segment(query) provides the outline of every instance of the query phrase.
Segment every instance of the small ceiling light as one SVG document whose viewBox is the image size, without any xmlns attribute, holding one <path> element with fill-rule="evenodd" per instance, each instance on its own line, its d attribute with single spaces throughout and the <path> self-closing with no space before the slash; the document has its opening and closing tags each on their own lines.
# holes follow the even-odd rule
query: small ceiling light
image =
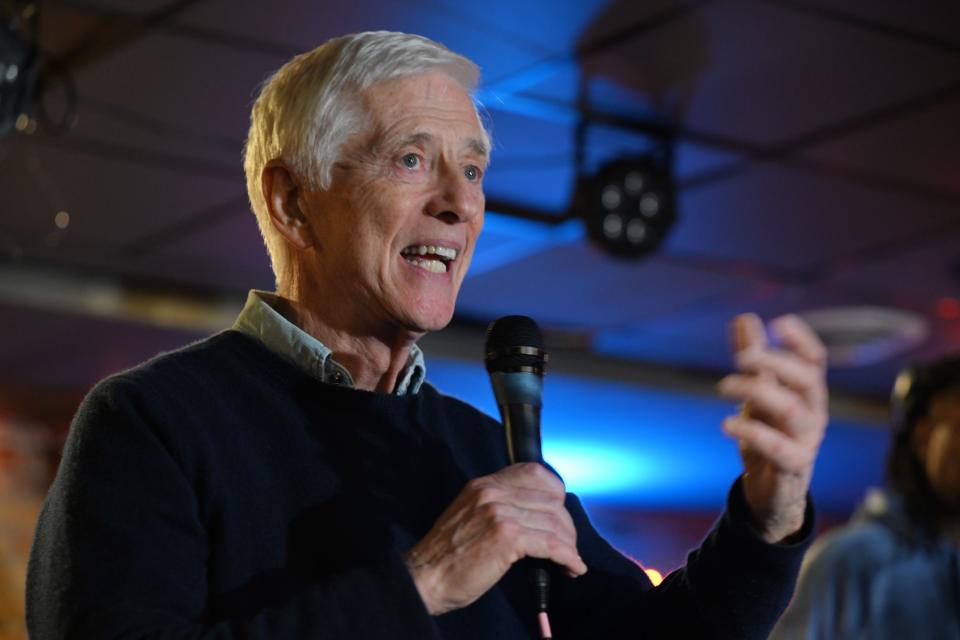
<svg viewBox="0 0 960 640">
<path fill-rule="evenodd" d="M 575 207 L 577 212 L 585 221 L 589 237 L 609 254 L 625 258 L 638 258 L 656 249 L 667 234 L 675 219 L 674 185 L 668 168 L 653 156 L 636 156 L 616 159 L 602 166 L 594 176 L 582 180 L 578 188 Z"/>
<path fill-rule="evenodd" d="M 66 211 L 59 211 L 54 218 L 54 222 L 57 228 L 62 230 L 67 228 L 70 223 L 70 214 Z"/>
</svg>

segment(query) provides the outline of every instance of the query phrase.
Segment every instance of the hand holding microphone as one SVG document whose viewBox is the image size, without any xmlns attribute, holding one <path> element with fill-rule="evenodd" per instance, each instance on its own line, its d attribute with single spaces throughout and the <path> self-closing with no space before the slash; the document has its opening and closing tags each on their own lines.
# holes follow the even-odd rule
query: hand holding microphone
<svg viewBox="0 0 960 640">
<path fill-rule="evenodd" d="M 488 329 L 485 350 L 485 360 L 504 427 L 508 458 L 511 464 L 525 462 L 542 463 L 540 423 L 544 370 L 548 359 L 539 327 L 531 318 L 523 316 L 507 316 L 496 321 Z M 537 615 L 543 639 L 552 637 L 548 615 L 550 578 L 548 561 L 537 560 L 530 563 L 529 571 Z"/>
<path fill-rule="evenodd" d="M 549 560 L 564 568 L 570 576 L 580 576 L 588 570 L 576 550 L 576 531 L 571 517 L 564 506 L 565 488 L 561 480 L 539 463 L 513 464 L 493 474 L 471 480 L 439 518 L 427 535 L 405 554 L 406 563 L 428 611 L 435 615 L 467 606 L 493 587 L 514 563 L 525 557 Z M 515 455 L 540 457 L 539 434 L 539 396 L 535 402 L 514 402 L 510 421 L 514 443 L 507 447 L 513 462 Z M 519 392 L 514 386 L 517 378 L 500 382 L 521 396 L 507 396 L 515 400 L 531 400 L 529 378 L 522 379 Z M 528 432 L 520 419 L 533 413 L 532 404 L 536 405 L 536 451 Z"/>
</svg>

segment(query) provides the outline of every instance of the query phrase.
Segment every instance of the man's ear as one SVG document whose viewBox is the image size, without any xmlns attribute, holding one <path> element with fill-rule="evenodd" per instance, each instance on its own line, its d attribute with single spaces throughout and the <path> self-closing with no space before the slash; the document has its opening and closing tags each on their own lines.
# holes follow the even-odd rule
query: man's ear
<svg viewBox="0 0 960 640">
<path fill-rule="evenodd" d="M 299 249 L 306 249 L 314 244 L 307 219 L 300 207 L 301 184 L 298 178 L 280 159 L 268 161 L 261 174 L 261 189 L 274 227 L 290 244 Z"/>
</svg>

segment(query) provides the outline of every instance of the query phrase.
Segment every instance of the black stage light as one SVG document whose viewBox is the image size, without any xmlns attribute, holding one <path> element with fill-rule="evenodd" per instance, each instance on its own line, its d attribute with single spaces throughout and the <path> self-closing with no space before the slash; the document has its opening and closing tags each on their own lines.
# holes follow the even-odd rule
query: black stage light
<svg viewBox="0 0 960 640">
<path fill-rule="evenodd" d="M 23 22 L 20 15 L 8 16 L 0 12 L 0 138 L 17 126 L 18 119 L 28 118 L 31 110 L 39 69 L 36 47 L 24 36 Z"/>
<path fill-rule="evenodd" d="M 638 258 L 656 249 L 669 231 L 675 219 L 675 196 L 673 180 L 669 169 L 655 157 L 650 155 L 618 158 L 602 166 L 594 176 L 580 180 L 576 202 L 576 208 L 579 215 L 584 218 L 588 234 L 592 241 L 611 254 L 623 258 Z"/>
</svg>

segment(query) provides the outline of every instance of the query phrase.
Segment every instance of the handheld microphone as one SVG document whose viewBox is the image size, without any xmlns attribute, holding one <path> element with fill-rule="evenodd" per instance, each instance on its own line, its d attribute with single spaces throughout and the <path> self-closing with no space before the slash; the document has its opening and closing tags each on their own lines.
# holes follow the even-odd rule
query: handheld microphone
<svg viewBox="0 0 960 640">
<path fill-rule="evenodd" d="M 527 462 L 542 462 L 540 422 L 544 371 L 548 356 L 543 347 L 543 338 L 538 326 L 531 318 L 524 316 L 506 316 L 495 321 L 488 328 L 485 347 L 485 360 L 504 427 L 507 452 L 510 463 Z M 531 575 L 539 617 L 545 622 L 549 596 L 549 575 L 546 561 L 534 560 Z M 544 637 L 549 637 L 545 630 Z"/>
</svg>

